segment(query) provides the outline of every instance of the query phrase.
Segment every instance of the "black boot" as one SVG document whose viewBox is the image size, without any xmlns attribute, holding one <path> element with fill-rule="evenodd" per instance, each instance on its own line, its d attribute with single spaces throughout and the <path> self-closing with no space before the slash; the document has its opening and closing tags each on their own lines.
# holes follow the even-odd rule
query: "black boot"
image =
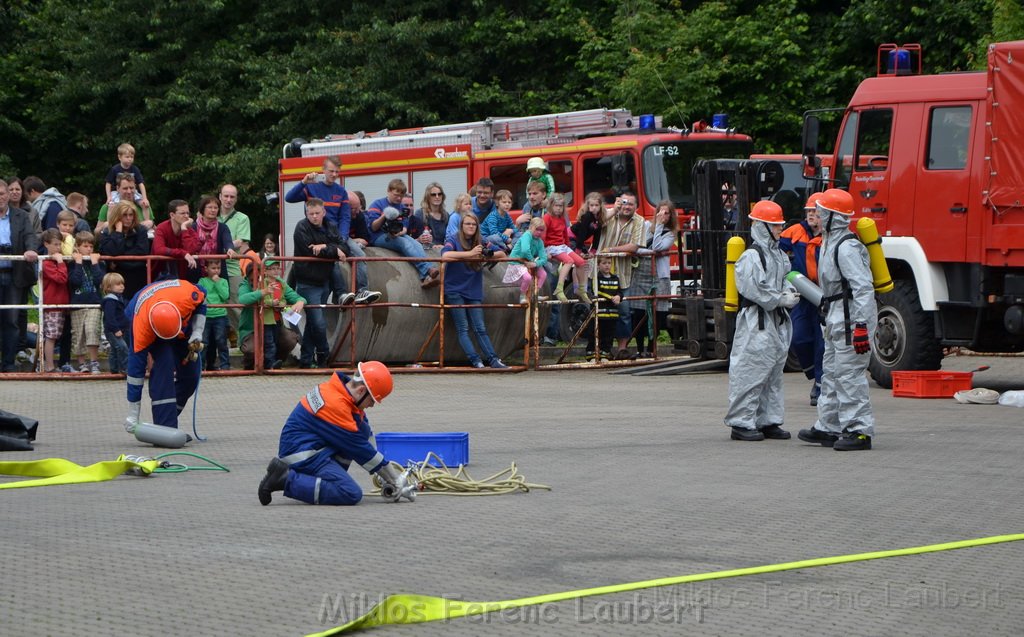
<svg viewBox="0 0 1024 637">
<path fill-rule="evenodd" d="M 766 440 L 767 439 L 786 440 L 791 438 L 791 433 L 782 429 L 781 424 L 773 424 L 765 427 L 760 430 Z"/>
<path fill-rule="evenodd" d="M 871 437 L 863 434 L 853 433 L 844 433 L 843 436 L 834 443 L 834 450 L 838 451 L 857 450 L 870 450 L 872 447 Z"/>
<path fill-rule="evenodd" d="M 798 438 L 803 441 L 814 444 L 819 444 L 826 447 L 833 447 L 839 437 L 830 433 L 818 430 L 812 427 L 808 429 L 803 429 L 798 432 Z"/>
<path fill-rule="evenodd" d="M 271 502 L 273 492 L 284 490 L 289 467 L 287 463 L 276 457 L 269 462 L 266 474 L 261 481 L 258 488 L 258 495 L 260 503 L 265 506 Z"/>
<path fill-rule="evenodd" d="M 755 429 L 750 429 L 734 426 L 731 429 L 731 440 L 750 441 L 760 441 L 765 439 L 765 436 L 762 432 Z"/>
</svg>

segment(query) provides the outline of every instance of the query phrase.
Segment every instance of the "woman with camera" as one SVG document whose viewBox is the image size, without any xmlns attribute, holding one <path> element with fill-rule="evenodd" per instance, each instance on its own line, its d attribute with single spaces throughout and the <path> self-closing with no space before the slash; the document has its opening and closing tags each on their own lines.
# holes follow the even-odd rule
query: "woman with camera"
<svg viewBox="0 0 1024 637">
<path fill-rule="evenodd" d="M 485 327 L 482 308 L 478 307 L 483 301 L 483 263 L 477 260 L 484 257 L 477 217 L 472 212 L 462 213 L 458 233 L 446 240 L 442 252 L 442 258 L 445 263 L 445 276 L 444 299 L 445 304 L 470 307 L 451 307 L 449 311 L 455 324 L 459 342 L 473 368 L 507 368 L 495 352 Z M 487 361 L 486 365 L 477 352 L 469 335 L 470 323 L 484 357 Z"/>
</svg>

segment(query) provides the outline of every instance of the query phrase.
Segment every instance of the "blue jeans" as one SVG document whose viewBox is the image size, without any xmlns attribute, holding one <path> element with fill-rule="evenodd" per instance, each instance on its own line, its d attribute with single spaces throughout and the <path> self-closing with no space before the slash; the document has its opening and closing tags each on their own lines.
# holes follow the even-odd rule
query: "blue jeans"
<svg viewBox="0 0 1024 637">
<path fill-rule="evenodd" d="M 329 353 L 326 331 L 326 320 L 323 308 L 309 307 L 313 305 L 327 304 L 331 291 L 330 286 L 327 282 L 318 284 L 297 282 L 295 290 L 309 304 L 305 307 L 306 319 L 301 347 L 300 364 L 307 368 L 314 362 L 320 363 L 325 362 Z"/>
<path fill-rule="evenodd" d="M 349 291 L 348 283 L 348 279 L 342 271 L 340 263 L 335 263 L 332 269 L 330 287 L 333 293 L 334 299 L 334 303 L 341 304 L 341 296 Z"/>
<path fill-rule="evenodd" d="M 358 262 L 356 266 L 356 279 L 357 291 L 368 290 L 368 285 L 367 262 Z M 347 244 L 352 257 L 366 257 L 364 249 L 355 239 L 349 238 Z"/>
<path fill-rule="evenodd" d="M 205 350 L 204 355 L 206 362 L 207 370 L 216 369 L 225 370 L 230 369 L 229 352 L 227 334 L 229 324 L 227 315 L 218 317 L 207 317 L 203 337 Z"/>
<path fill-rule="evenodd" d="M 460 345 L 466 354 L 471 364 L 481 361 L 481 357 L 477 353 L 469 336 L 470 324 L 475 333 L 486 363 L 497 357 L 486 330 L 483 317 L 483 309 L 478 307 L 470 308 L 450 308 L 448 311 L 455 325 Z M 475 301 L 469 300 L 457 294 L 445 293 L 445 304 L 462 305 L 480 305 L 482 301 Z"/>
<path fill-rule="evenodd" d="M 408 235 L 394 236 L 384 233 L 377 238 L 373 243 L 374 247 L 384 248 L 395 252 L 405 257 L 422 258 L 426 256 L 422 245 L 417 241 Z M 429 271 L 432 267 L 431 263 L 423 261 L 412 262 L 419 273 L 421 280 L 427 278 Z"/>
<path fill-rule="evenodd" d="M 108 358 L 109 371 L 112 373 L 126 373 L 127 369 L 128 348 L 124 337 L 115 336 L 113 331 L 105 331 L 105 335 L 110 347 Z"/>
</svg>

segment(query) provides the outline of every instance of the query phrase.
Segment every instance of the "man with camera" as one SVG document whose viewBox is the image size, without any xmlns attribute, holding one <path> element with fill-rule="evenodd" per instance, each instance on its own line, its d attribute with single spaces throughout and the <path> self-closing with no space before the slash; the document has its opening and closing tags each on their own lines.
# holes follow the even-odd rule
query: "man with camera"
<svg viewBox="0 0 1024 637">
<path fill-rule="evenodd" d="M 418 258 L 425 258 L 425 252 L 421 244 L 407 233 L 412 210 L 402 210 L 402 199 L 408 190 L 402 179 L 394 179 L 389 182 L 386 196 L 371 203 L 367 211 L 372 245 L 393 251 L 405 257 Z M 439 269 L 426 261 L 411 262 L 419 273 L 422 288 L 430 288 L 439 284 Z"/>
<path fill-rule="evenodd" d="M 285 195 L 285 202 L 298 203 L 315 198 L 322 201 L 325 209 L 325 220 L 333 224 L 342 238 L 346 255 L 351 253 L 347 240 L 349 236 L 352 217 L 348 193 L 338 180 L 342 163 L 340 156 L 328 156 L 323 161 L 321 173 L 313 172 L 309 173 Z M 369 291 L 366 286 L 365 264 L 361 263 L 357 270 L 357 284 L 360 288 L 356 293 L 350 292 L 347 279 L 344 277 L 339 264 L 335 264 L 330 283 L 335 303 L 346 305 L 353 303 L 369 303 L 379 298 L 380 293 Z"/>
<path fill-rule="evenodd" d="M 16 305 L 25 303 L 27 290 L 37 281 L 33 263 L 38 255 L 33 249 L 39 245 L 39 235 L 35 232 L 33 224 L 28 213 L 21 209 L 10 207 L 7 183 L 0 179 L 0 255 L 23 255 L 29 261 L 18 261 L 6 260 L 0 256 L 0 305 Z M 0 309 L 0 344 L 2 355 L 0 362 L 0 372 L 15 372 L 15 358 L 21 338 L 18 319 L 19 309 Z"/>
</svg>

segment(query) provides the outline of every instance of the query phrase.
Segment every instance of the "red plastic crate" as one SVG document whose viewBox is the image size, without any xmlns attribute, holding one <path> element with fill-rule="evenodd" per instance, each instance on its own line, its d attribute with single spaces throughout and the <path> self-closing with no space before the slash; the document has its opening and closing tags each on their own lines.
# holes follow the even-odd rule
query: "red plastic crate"
<svg viewBox="0 0 1024 637">
<path fill-rule="evenodd" d="M 893 371 L 892 376 L 892 395 L 898 397 L 929 398 L 951 398 L 958 390 L 971 390 L 973 372 L 935 371 Z"/>
</svg>

